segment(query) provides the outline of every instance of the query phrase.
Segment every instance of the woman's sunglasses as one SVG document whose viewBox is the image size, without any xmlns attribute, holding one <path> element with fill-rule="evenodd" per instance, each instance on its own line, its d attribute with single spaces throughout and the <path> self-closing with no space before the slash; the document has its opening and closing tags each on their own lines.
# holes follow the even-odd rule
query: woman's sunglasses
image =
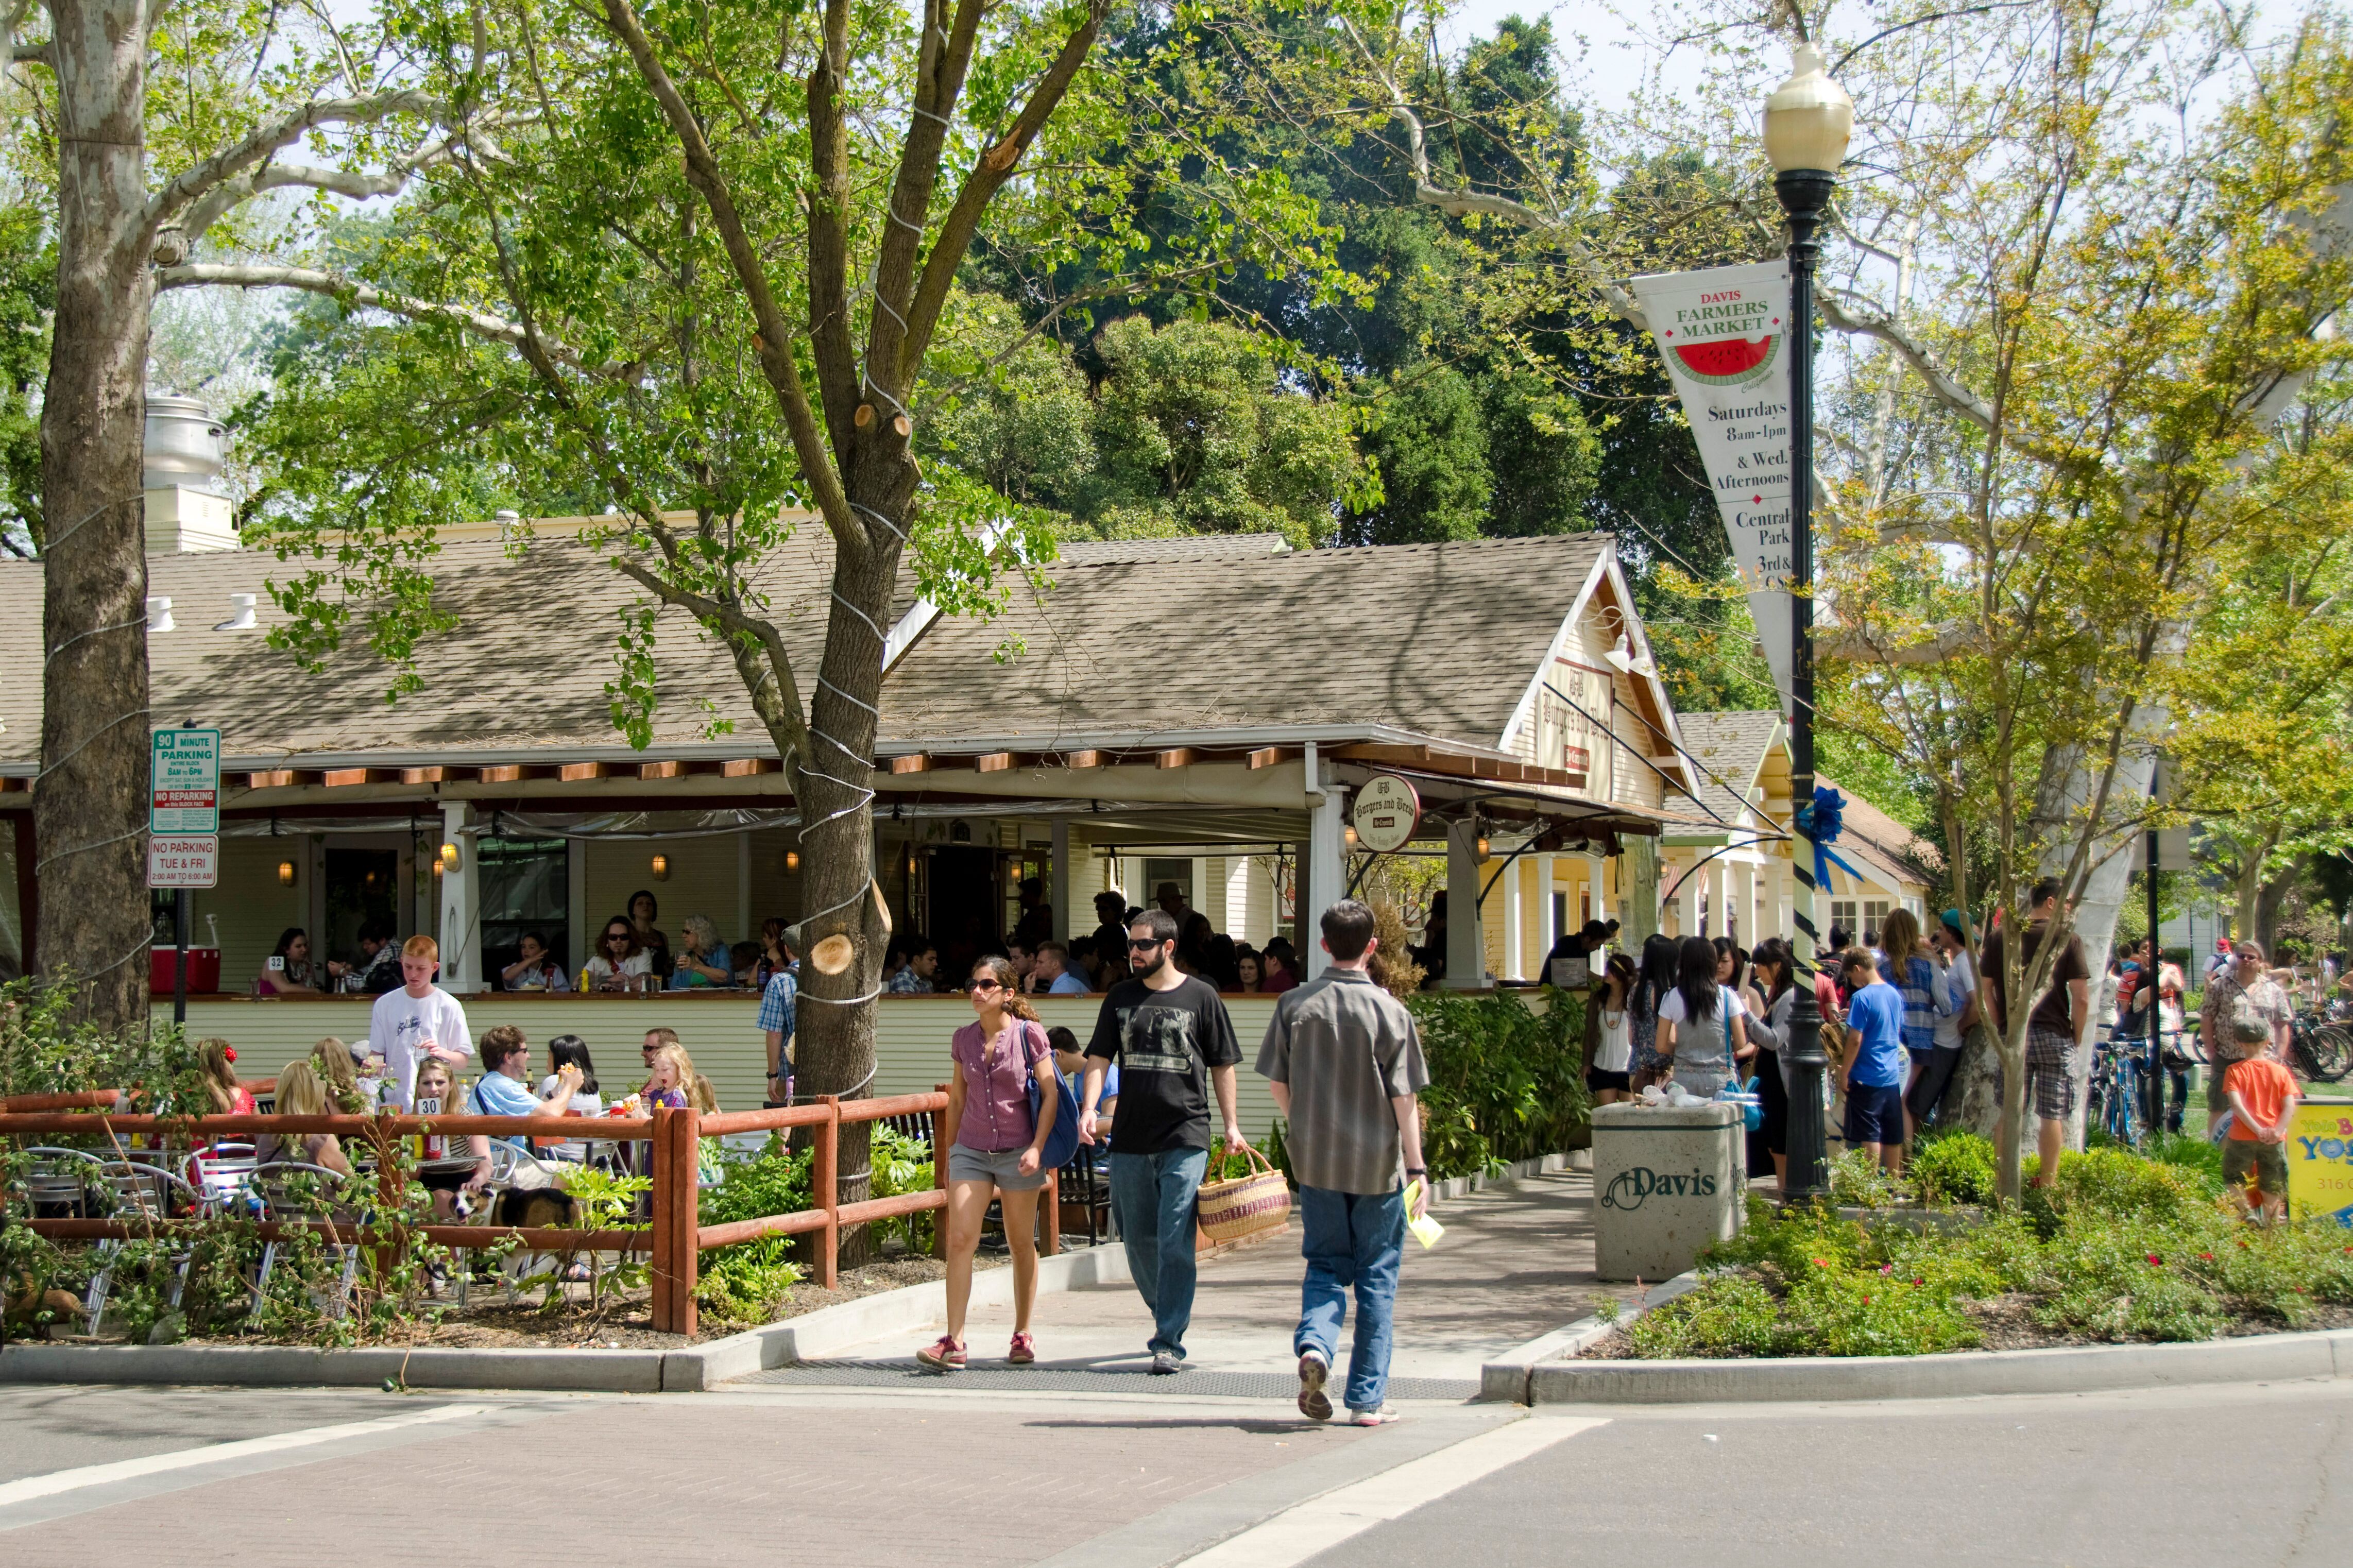
<svg viewBox="0 0 2353 1568">
<path fill-rule="evenodd" d="M 968 983 L 967 990 L 975 994 L 988 991 L 1001 989 L 1001 984 L 992 979 L 987 980 L 975 980 Z"/>
</svg>

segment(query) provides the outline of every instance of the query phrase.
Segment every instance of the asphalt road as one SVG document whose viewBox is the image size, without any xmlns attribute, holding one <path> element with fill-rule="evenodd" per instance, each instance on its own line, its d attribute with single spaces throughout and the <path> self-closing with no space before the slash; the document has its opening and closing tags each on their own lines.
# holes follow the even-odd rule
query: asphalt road
<svg viewBox="0 0 2353 1568">
<path fill-rule="evenodd" d="M 1475 1550 L 1477 1568 L 1589 1563 L 1662 1568 L 2048 1563 L 2077 1568 L 2346 1563 L 2353 1554 L 2353 1382 L 2068 1396 L 1845 1405 L 1521 1411 L 1429 1403 L 1375 1433 L 1307 1426 L 1283 1403 L 1181 1397 L 1018 1396 L 950 1384 L 933 1390 L 748 1388 L 692 1396 L 393 1396 L 364 1392 L 0 1388 L 0 1563 L 59 1566 L 149 1561 L 254 1568 L 340 1560 L 442 1566 L 491 1541 L 556 1540 L 567 1564 L 858 1564 L 860 1568 L 1159 1568 L 1207 1552 L 1201 1568 L 1452 1564 Z M 134 1476 L 87 1468 L 126 1461 L 156 1468 Z"/>
</svg>

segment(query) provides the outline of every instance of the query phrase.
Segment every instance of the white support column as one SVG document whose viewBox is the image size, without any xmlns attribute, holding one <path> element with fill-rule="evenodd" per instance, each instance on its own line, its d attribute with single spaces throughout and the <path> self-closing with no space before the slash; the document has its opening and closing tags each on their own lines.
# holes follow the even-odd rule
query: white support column
<svg viewBox="0 0 2353 1568">
<path fill-rule="evenodd" d="M 1521 881 L 1522 867 L 1514 863 L 1504 869 L 1501 889 L 1504 904 L 1503 959 L 1501 978 L 1518 980 L 1525 978 L 1525 963 L 1521 950 L 1525 927 Z"/>
<path fill-rule="evenodd" d="M 1710 863 L 1707 879 L 1709 886 L 1708 897 L 1711 922 L 1710 936 L 1729 935 L 1730 924 L 1728 917 L 1732 911 L 1732 868 L 1727 857 L 1721 857 Z"/>
<path fill-rule="evenodd" d="M 1485 988 L 1483 935 L 1480 920 L 1479 897 L 1482 879 L 1476 848 L 1478 827 L 1467 819 L 1451 823 L 1447 829 L 1448 858 L 1447 868 L 1448 914 L 1445 989 L 1473 990 Z"/>
<path fill-rule="evenodd" d="M 587 959 L 592 956 L 592 934 L 588 930 L 588 908 L 586 867 L 587 840 L 578 837 L 566 839 L 566 870 L 568 951 L 565 959 L 569 973 L 576 978 Z"/>
<path fill-rule="evenodd" d="M 1691 852 L 1694 868 L 1688 870 L 1678 867 L 1675 875 L 1682 879 L 1679 939 L 1701 934 L 1701 902 L 1704 881 L 1704 872 L 1695 865 L 1702 851 L 1694 847 Z"/>
<path fill-rule="evenodd" d="M 1583 858 L 1586 879 L 1585 889 L 1590 899 L 1591 913 L 1589 917 L 1584 913 L 1582 904 L 1570 910 L 1570 924 L 1580 929 L 1586 918 L 1599 920 L 1605 924 L 1617 914 L 1608 898 L 1608 859 L 1599 853 L 1589 853 Z M 1622 929 L 1616 943 L 1621 950 L 1627 947 Z M 1638 941 L 1630 949 L 1639 953 L 1641 944 Z"/>
<path fill-rule="evenodd" d="M 481 977 L 478 850 L 478 830 L 471 821 L 471 806 L 465 802 L 445 803 L 442 842 L 458 846 L 459 866 L 440 876 L 440 987 L 458 995 L 481 991 Z"/>
<path fill-rule="evenodd" d="M 1056 939 L 1066 943 L 1071 940 L 1073 929 L 1072 896 L 1075 880 L 1072 875 L 1072 846 L 1068 817 L 1058 814 L 1050 821 L 1050 864 L 1048 895 L 1052 910 L 1052 933 Z"/>
<path fill-rule="evenodd" d="M 1556 890 L 1555 877 L 1555 855 L 1538 855 L 1538 898 L 1541 908 L 1538 925 L 1541 952 L 1549 954 L 1561 935 L 1555 914 L 1555 897 Z"/>
<path fill-rule="evenodd" d="M 1297 889 L 1300 937 L 1293 940 L 1299 945 L 1304 977 L 1313 980 L 1330 965 L 1320 942 L 1320 918 L 1323 911 L 1344 897 L 1346 871 L 1344 827 L 1346 795 L 1338 785 L 1319 781 L 1320 800 L 1312 805 L 1309 841 Z"/>
</svg>

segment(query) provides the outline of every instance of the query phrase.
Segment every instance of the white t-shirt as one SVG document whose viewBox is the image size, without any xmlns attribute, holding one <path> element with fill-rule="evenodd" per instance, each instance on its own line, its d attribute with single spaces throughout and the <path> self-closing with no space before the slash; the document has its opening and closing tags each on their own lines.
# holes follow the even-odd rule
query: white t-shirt
<svg viewBox="0 0 2353 1568">
<path fill-rule="evenodd" d="M 1674 1059 L 1680 1067 L 1711 1066 L 1718 1072 L 1724 1071 L 1726 1055 L 1725 1019 L 1744 1016 L 1745 1009 L 1736 991 L 1719 984 L 1717 1012 L 1700 1026 L 1708 1037 L 1704 1040 L 1694 1040 L 1690 1031 L 1678 1029 Z M 1670 990 L 1659 1006 L 1658 1018 L 1661 1022 L 1683 1023 L 1686 1016 L 1684 1001 L 1681 989 Z"/>
<path fill-rule="evenodd" d="M 463 1009 L 456 998 L 434 986 L 422 997 L 411 996 L 405 986 L 378 997 L 372 1010 L 369 1042 L 385 1059 L 388 1076 L 387 1091 L 394 1103 L 405 1109 L 412 1100 L 417 1064 L 426 1058 L 421 1048 L 427 1040 L 470 1057 L 474 1051 Z"/>
<path fill-rule="evenodd" d="M 1630 1070 L 1631 1052 L 1630 1015 L 1623 1011 L 1613 1013 L 1605 1007 L 1601 1012 L 1598 1043 L 1596 1048 L 1594 1066 L 1599 1071 L 1625 1072 Z"/>
<path fill-rule="evenodd" d="M 1934 1042 L 1938 1049 L 1957 1049 L 1963 1044 L 1958 1019 L 1976 991 L 1976 978 L 1968 954 L 1955 953 L 1940 972 L 1939 982 L 1943 988 L 1947 1010 L 1940 1011 L 1936 1020 Z"/>
<path fill-rule="evenodd" d="M 643 976 L 651 973 L 651 955 L 641 950 L 623 961 L 617 970 L 607 958 L 601 955 L 590 958 L 581 970 L 582 990 L 594 989 L 598 983 L 615 976 L 634 977 Z"/>
</svg>

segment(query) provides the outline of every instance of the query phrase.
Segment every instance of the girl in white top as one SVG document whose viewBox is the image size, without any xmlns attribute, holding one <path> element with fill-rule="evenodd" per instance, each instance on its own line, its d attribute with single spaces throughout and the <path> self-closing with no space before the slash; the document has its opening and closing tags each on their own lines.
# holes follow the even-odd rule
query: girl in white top
<svg viewBox="0 0 2353 1568">
<path fill-rule="evenodd" d="M 1603 998 L 1594 1055 L 1586 1077 L 1595 1104 L 1609 1104 L 1629 1097 L 1632 1049 L 1631 1023 L 1627 1003 L 1638 974 L 1630 956 L 1621 953 L 1609 956 L 1605 973 L 1606 993 Z"/>
<path fill-rule="evenodd" d="M 1679 945 L 1677 988 L 1663 998 L 1659 1007 L 1657 1052 L 1672 1059 L 1674 1081 L 1694 1096 L 1710 1099 L 1720 1091 L 1736 1070 L 1733 1064 L 1747 1060 L 1756 1051 L 1746 1038 L 1743 1005 L 1736 991 L 1718 984 L 1719 954 L 1706 938 L 1688 937 Z"/>
<path fill-rule="evenodd" d="M 634 927 L 627 918 L 616 915 L 608 921 L 598 941 L 598 952 L 581 967 L 581 990 L 619 991 L 635 989 L 638 980 L 651 973 L 651 957 L 641 946 Z"/>
</svg>

